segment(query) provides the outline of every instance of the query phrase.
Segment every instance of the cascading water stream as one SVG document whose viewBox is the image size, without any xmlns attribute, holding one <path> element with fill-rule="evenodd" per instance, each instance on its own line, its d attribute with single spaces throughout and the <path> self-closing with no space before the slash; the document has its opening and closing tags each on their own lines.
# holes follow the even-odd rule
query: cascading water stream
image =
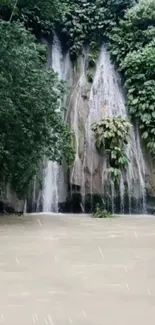
<svg viewBox="0 0 155 325">
<path fill-rule="evenodd" d="M 120 79 L 113 66 L 105 46 L 102 46 L 97 64 L 93 82 L 90 90 L 90 82 L 88 88 L 87 73 L 87 54 L 84 52 L 78 60 L 77 65 L 73 68 L 68 54 L 63 56 L 60 44 L 57 38 L 55 37 L 49 57 L 49 64 L 58 74 L 61 79 L 67 80 L 68 84 L 72 90 L 63 100 L 67 105 L 66 120 L 70 122 L 75 135 L 76 153 L 75 161 L 71 171 L 70 184 L 76 186 L 74 188 L 81 192 L 83 199 L 83 203 L 87 194 L 91 194 L 91 197 L 96 194 L 107 198 L 107 205 L 111 207 L 112 211 L 115 212 L 115 206 L 116 198 L 119 198 L 120 213 L 126 212 L 128 206 L 128 212 L 146 213 L 145 166 L 139 137 L 138 128 L 132 127 L 131 138 L 126 150 L 130 162 L 126 172 L 121 174 L 119 188 L 116 189 L 112 180 L 107 184 L 107 173 L 108 163 L 104 157 L 100 156 L 96 148 L 95 143 L 94 134 L 91 130 L 91 125 L 96 122 L 105 117 L 111 117 L 120 115 L 127 119 L 128 115 L 126 109 L 124 95 L 121 89 Z M 55 162 L 48 161 L 46 171 L 44 182 L 43 197 L 43 212 L 58 212 L 58 203 L 65 202 L 66 196 L 62 202 L 60 198 L 64 192 L 67 196 L 67 184 L 64 179 L 64 173 L 61 167 Z"/>
<path fill-rule="evenodd" d="M 128 119 L 125 103 L 124 96 L 121 90 L 120 81 L 118 76 L 110 60 L 110 57 L 105 46 L 102 46 L 98 62 L 97 63 L 95 75 L 90 94 L 89 107 L 89 114 L 86 127 L 87 157 L 90 157 L 90 152 L 92 156 L 90 163 L 91 183 L 91 194 L 93 194 L 93 186 L 94 180 L 93 181 L 94 164 L 93 166 L 94 156 L 97 154 L 94 142 L 94 135 L 91 129 L 91 124 L 98 121 L 104 117 L 121 116 Z M 145 166 L 142 152 L 140 144 L 139 135 L 135 133 L 133 127 L 131 134 L 131 139 L 126 151 L 130 162 L 125 177 L 122 172 L 120 183 L 120 203 L 122 212 L 124 212 L 124 207 L 125 185 L 127 182 L 129 205 L 129 212 L 131 212 L 132 204 L 131 200 L 134 196 L 137 200 L 137 209 L 141 210 L 141 212 L 146 213 L 146 202 L 145 179 Z M 113 181 L 111 184 L 111 202 L 113 213 L 114 211 L 114 200 L 115 194 Z M 104 162 L 102 178 L 104 183 L 105 162 Z M 138 203 L 141 199 L 141 207 Z"/>
<path fill-rule="evenodd" d="M 59 194 L 63 192 L 63 188 L 66 193 L 66 191 L 64 188 L 65 184 L 63 176 L 62 167 L 57 163 L 52 161 L 48 161 L 47 163 L 47 167 L 45 173 L 44 185 L 43 194 L 43 211 L 46 212 L 58 212 L 59 207 L 58 206 L 59 200 L 61 195 Z M 70 65 L 69 55 L 68 54 L 64 57 L 62 54 L 62 51 L 60 43 L 57 37 L 55 35 L 54 40 L 52 45 L 51 54 L 49 57 L 49 64 L 53 69 L 54 71 L 58 73 L 59 78 L 65 80 L 67 79 L 68 73 L 71 70 Z M 60 105 L 62 104 L 61 102 Z"/>
</svg>

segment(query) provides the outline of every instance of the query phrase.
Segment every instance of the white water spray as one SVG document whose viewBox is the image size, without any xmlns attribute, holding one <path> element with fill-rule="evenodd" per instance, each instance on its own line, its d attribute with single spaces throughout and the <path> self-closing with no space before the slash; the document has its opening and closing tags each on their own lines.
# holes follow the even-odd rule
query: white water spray
<svg viewBox="0 0 155 325">
<path fill-rule="evenodd" d="M 110 60 L 110 57 L 105 46 L 102 46 L 99 59 L 97 63 L 96 71 L 90 95 L 89 108 L 89 114 L 86 127 L 87 149 L 87 157 L 91 157 L 90 165 L 91 183 L 91 192 L 93 195 L 93 187 L 94 181 L 93 177 L 94 169 L 94 157 L 96 154 L 96 150 L 94 142 L 94 135 L 91 129 L 92 123 L 96 122 L 106 117 L 118 116 L 120 115 L 127 119 L 128 118 L 125 103 L 124 96 L 121 90 L 120 80 Z M 142 200 L 141 207 L 136 207 L 142 210 L 143 213 L 146 213 L 146 202 L 145 179 L 145 166 L 138 133 L 135 135 L 134 129 L 132 129 L 130 142 L 127 148 L 127 155 L 130 162 L 125 177 L 122 173 L 120 184 L 120 207 L 123 213 L 124 207 L 125 185 L 127 181 L 129 204 L 129 212 L 131 212 L 131 204 L 132 206 L 131 198 L 135 197 L 138 203 L 138 201 Z M 114 211 L 114 199 L 115 193 L 113 184 L 111 184 L 111 203 Z M 104 163 L 102 177 L 103 184 L 104 182 L 105 161 Z"/>
<path fill-rule="evenodd" d="M 46 212 L 58 212 L 58 205 L 60 199 L 61 201 L 61 196 L 63 196 L 63 192 L 66 192 L 64 179 L 64 175 L 62 169 L 62 167 L 57 163 L 52 161 L 48 161 L 47 163 L 47 167 L 45 173 L 44 185 L 43 194 L 43 211 Z M 68 72 L 70 71 L 70 62 L 68 53 L 65 57 L 62 55 L 62 51 L 60 43 L 57 37 L 55 35 L 50 55 L 49 56 L 49 63 L 52 67 L 55 72 L 57 72 L 60 79 L 66 80 L 68 76 Z M 62 104 L 61 102 L 60 105 Z"/>
</svg>

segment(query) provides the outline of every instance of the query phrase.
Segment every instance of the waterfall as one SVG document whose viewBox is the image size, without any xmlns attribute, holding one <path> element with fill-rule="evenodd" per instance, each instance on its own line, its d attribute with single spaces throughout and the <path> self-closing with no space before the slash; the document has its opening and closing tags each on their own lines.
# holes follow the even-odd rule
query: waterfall
<svg viewBox="0 0 155 325">
<path fill-rule="evenodd" d="M 93 195 L 94 191 L 93 187 L 94 185 L 95 159 L 98 154 L 94 142 L 94 134 L 90 129 L 92 123 L 96 122 L 103 118 L 122 115 L 126 119 L 128 119 L 123 92 L 122 93 L 119 77 L 111 63 L 109 54 L 107 51 L 105 46 L 102 46 L 98 62 L 97 63 L 94 79 L 90 92 L 89 107 L 89 113 L 85 131 L 86 135 L 86 143 L 87 159 L 89 159 L 89 163 L 87 163 L 91 177 L 90 191 Z M 132 200 L 135 196 L 137 210 L 146 213 L 146 202 L 145 179 L 145 165 L 139 139 L 139 135 L 132 127 L 130 143 L 127 148 L 127 155 L 130 162 L 125 175 L 121 174 L 119 194 L 120 196 L 120 206 L 121 212 L 124 212 L 125 186 L 127 187 L 128 197 L 129 212 L 132 212 Z M 114 198 L 116 195 L 113 182 L 110 182 L 111 192 L 111 204 L 113 212 L 115 211 Z M 104 159 L 102 169 L 102 185 L 104 188 L 105 176 L 105 172 L 106 164 Z"/>
<path fill-rule="evenodd" d="M 117 211 L 124 213 L 129 212 L 146 213 L 145 164 L 141 147 L 140 138 L 137 125 L 132 127 L 130 141 L 126 149 L 126 153 L 129 159 L 129 164 L 127 170 L 121 173 L 119 185 L 116 187 L 113 181 L 108 179 L 107 174 L 108 162 L 104 156 L 96 150 L 94 133 L 91 129 L 92 124 L 106 117 L 121 116 L 128 120 L 128 115 L 125 103 L 125 97 L 123 93 L 120 79 L 110 59 L 110 56 L 105 46 L 101 47 L 100 54 L 96 64 L 93 81 L 91 84 L 87 77 L 87 60 L 88 56 L 86 51 L 78 58 L 77 63 L 72 66 L 70 59 L 69 54 L 63 54 L 59 40 L 55 36 L 52 46 L 49 46 L 49 56 L 48 65 L 52 67 L 58 74 L 59 78 L 67 81 L 69 88 L 64 100 L 60 105 L 65 104 L 67 109 L 65 117 L 74 132 L 75 138 L 76 152 L 74 164 L 70 172 L 70 183 L 71 191 L 81 194 L 83 201 L 79 203 L 81 204 L 83 212 L 87 199 L 88 206 L 93 204 L 93 196 L 105 198 L 107 209 L 111 209 L 113 213 Z M 43 193 L 43 212 L 59 212 L 59 203 L 66 203 L 68 192 L 68 187 L 67 170 L 55 162 L 46 160 Z M 37 206 L 40 206 L 41 196 L 37 201 Z M 34 184 L 34 199 L 36 202 L 35 193 L 36 189 Z M 88 202 L 91 198 L 90 204 Z"/>
<path fill-rule="evenodd" d="M 45 173 L 44 185 L 43 194 L 43 212 L 58 212 L 59 208 L 58 203 L 66 199 L 67 190 L 65 186 L 63 167 L 58 164 L 58 163 L 51 161 L 47 161 L 47 167 Z M 68 78 L 68 74 L 71 69 L 70 66 L 69 53 L 64 56 L 62 55 L 62 51 L 60 43 L 57 37 L 55 35 L 54 40 L 52 46 L 50 49 L 49 58 L 48 63 L 58 75 L 60 79 L 66 80 Z M 62 105 L 62 103 L 59 104 Z M 65 97 L 64 100 L 65 102 Z"/>
<path fill-rule="evenodd" d="M 44 199 L 43 204 L 43 211 L 45 212 L 49 212 L 53 211 L 54 212 L 58 212 L 58 180 L 59 166 L 56 162 L 48 161 L 45 179 L 44 183 L 45 181 L 43 196 Z"/>
</svg>

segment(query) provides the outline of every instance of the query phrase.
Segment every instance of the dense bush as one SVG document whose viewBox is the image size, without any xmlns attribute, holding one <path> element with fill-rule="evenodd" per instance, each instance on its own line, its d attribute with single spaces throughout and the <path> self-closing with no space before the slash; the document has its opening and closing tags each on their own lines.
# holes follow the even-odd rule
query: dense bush
<svg viewBox="0 0 155 325">
<path fill-rule="evenodd" d="M 130 132 L 131 124 L 121 116 L 118 116 L 110 118 L 106 118 L 92 125 L 92 129 L 95 133 L 96 139 L 96 146 L 98 150 L 101 150 L 103 147 L 108 157 L 110 167 L 109 170 L 110 176 L 115 180 L 117 180 L 120 175 L 121 171 L 125 169 L 128 165 L 129 162 L 125 152 L 125 147 L 128 143 L 130 135 Z"/>
<path fill-rule="evenodd" d="M 61 17 L 67 10 L 67 6 L 65 5 L 65 1 L 55 0 L 0 0 L 0 17 L 5 20 L 11 20 L 18 20 L 24 22 L 25 26 L 31 28 L 33 33 L 38 37 L 45 33 L 49 32 L 54 28 L 54 24 L 57 20 L 61 21 Z"/>
<path fill-rule="evenodd" d="M 138 4 L 131 9 L 127 11 L 123 20 L 121 20 L 117 27 L 112 30 L 110 37 L 110 47 L 112 55 L 114 56 L 118 64 L 120 70 L 124 75 L 129 111 L 133 118 L 137 120 L 142 131 L 142 137 L 145 139 L 147 147 L 152 154 L 155 155 L 155 0 L 149 0 L 145 1 L 141 0 Z"/>
<path fill-rule="evenodd" d="M 103 39 L 103 33 L 105 37 L 107 33 L 116 25 L 119 19 L 123 17 L 126 9 L 134 4 L 135 0 L 77 0 L 61 0 L 19 0 L 15 1 L 11 0 L 0 0 L 0 13 L 3 19 L 8 20 L 11 15 L 13 20 L 19 19 L 24 22 L 26 27 L 30 27 L 37 37 L 44 33 L 49 33 L 58 25 L 59 32 L 64 36 L 73 56 L 76 57 L 80 52 L 84 43 L 90 44 L 93 41 L 98 42 Z M 10 13 L 13 12 L 13 15 Z"/>
<path fill-rule="evenodd" d="M 152 154 L 155 155 L 155 42 L 147 46 L 142 50 L 128 54 L 124 62 L 123 67 L 125 71 L 126 84 L 128 105 L 130 109 L 130 112 L 136 119 L 139 123 L 142 132 L 142 136 L 146 141 L 147 147 Z"/>
<path fill-rule="evenodd" d="M 77 0 L 70 0 L 69 10 L 63 17 L 63 34 L 67 35 L 68 45 L 71 51 L 71 53 L 75 58 L 81 51 L 82 47 L 85 43 L 90 45 L 93 41 L 98 42 L 103 41 L 103 33 L 106 37 L 107 32 L 111 30 L 111 28 L 115 26 L 120 17 L 123 17 L 125 10 L 133 4 L 133 0 L 107 0 Z"/>
<path fill-rule="evenodd" d="M 124 19 L 120 20 L 118 24 L 112 30 L 108 35 L 110 41 L 109 45 L 111 52 L 118 63 L 120 65 L 126 56 L 129 52 L 136 51 L 148 44 L 155 38 L 155 4 L 154 0 L 150 0 L 144 1 L 141 0 L 139 4 L 136 5 L 132 8 L 126 11 Z"/>
<path fill-rule="evenodd" d="M 9 182 L 16 193 L 22 196 L 27 192 L 29 184 L 38 171 L 43 159 L 44 155 L 53 160 L 61 161 L 65 159 L 68 162 L 72 156 L 73 152 L 71 144 L 71 135 L 68 130 L 62 119 L 62 113 L 60 107 L 60 100 L 64 92 L 64 86 L 58 79 L 56 74 L 51 69 L 47 69 L 45 65 L 46 59 L 46 53 L 45 48 L 41 45 L 36 45 L 34 38 L 23 26 L 18 23 L 0 22 L 0 123 L 0 178 L 1 184 Z"/>
</svg>

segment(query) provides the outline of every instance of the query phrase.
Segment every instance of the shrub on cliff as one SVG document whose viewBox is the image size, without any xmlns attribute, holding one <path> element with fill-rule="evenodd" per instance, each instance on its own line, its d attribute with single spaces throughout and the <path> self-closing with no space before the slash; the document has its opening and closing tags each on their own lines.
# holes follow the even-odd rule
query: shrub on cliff
<svg viewBox="0 0 155 325">
<path fill-rule="evenodd" d="M 147 147 L 151 154 L 155 155 L 155 0 L 141 0 L 131 9 L 126 12 L 124 19 L 119 22 L 118 26 L 114 28 L 109 36 L 110 40 L 110 49 L 112 54 L 116 60 L 120 71 L 123 73 L 127 92 L 127 97 L 129 112 L 132 116 L 139 124 L 140 128 L 142 131 L 142 137 L 145 141 Z"/>
</svg>

